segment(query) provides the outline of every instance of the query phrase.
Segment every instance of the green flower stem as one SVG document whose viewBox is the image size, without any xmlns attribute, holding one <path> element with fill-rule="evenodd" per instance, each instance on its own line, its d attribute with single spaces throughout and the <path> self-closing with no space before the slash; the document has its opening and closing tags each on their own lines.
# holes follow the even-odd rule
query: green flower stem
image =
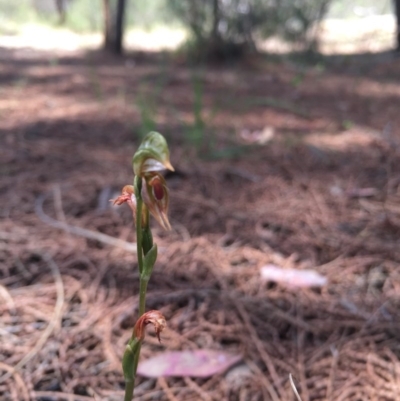
<svg viewBox="0 0 400 401">
<path fill-rule="evenodd" d="M 148 270 L 145 272 L 143 256 L 144 249 L 143 238 L 142 216 L 143 204 L 143 200 L 141 196 L 141 190 L 142 182 L 140 177 L 136 176 L 134 183 L 136 202 L 136 232 L 138 265 L 140 276 L 139 303 L 139 319 L 145 312 L 145 305 L 148 282 L 150 278 Z M 125 380 L 125 392 L 124 401 L 132 401 L 134 393 L 134 388 L 142 341 L 135 343 L 134 352 L 129 359 L 129 363 L 133 368 L 129 375 Z M 149 227 L 145 227 L 145 234 L 151 238 L 147 240 L 146 248 L 152 245 L 151 232 Z M 148 211 L 146 211 L 147 215 L 147 225 L 149 220 L 149 216 Z M 136 339 L 132 339 L 131 342 L 137 341 Z"/>
<path fill-rule="evenodd" d="M 141 193 L 142 182 L 140 177 L 136 176 L 135 178 L 134 185 L 136 201 L 136 228 L 137 254 L 138 260 L 139 272 L 141 275 L 143 268 L 143 262 L 142 239 L 142 214 L 143 202 L 142 198 Z"/>
<path fill-rule="evenodd" d="M 135 384 L 134 380 L 132 381 L 126 381 L 125 384 L 125 392 L 124 401 L 132 401 L 133 397 L 134 389 L 134 384 Z"/>
<path fill-rule="evenodd" d="M 144 314 L 145 310 L 146 293 L 147 293 L 148 278 L 146 278 L 140 277 L 140 283 L 139 302 L 139 317 L 140 317 Z"/>
</svg>

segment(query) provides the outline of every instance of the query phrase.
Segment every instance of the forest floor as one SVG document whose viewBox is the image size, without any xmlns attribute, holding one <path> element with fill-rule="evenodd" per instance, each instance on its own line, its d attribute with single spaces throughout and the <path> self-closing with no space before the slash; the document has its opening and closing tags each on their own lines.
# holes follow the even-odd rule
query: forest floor
<svg viewBox="0 0 400 401">
<path fill-rule="evenodd" d="M 164 54 L 137 53 L 118 59 L 94 53 L 57 54 L 37 50 L 1 48 L 0 55 L 0 399 L 16 401 L 122 400 L 124 384 L 120 361 L 137 315 L 138 274 L 132 244 L 135 240 L 131 213 L 127 207 L 112 208 L 109 201 L 126 184 L 132 183 L 131 159 L 142 134 L 154 128 L 168 137 L 175 173 L 166 176 L 170 192 L 170 233 L 154 224 L 154 237 L 161 250 L 149 287 L 148 308 L 161 310 L 169 323 L 160 345 L 150 329 L 142 350 L 143 360 L 166 350 L 213 349 L 240 356 L 241 360 L 233 368 L 208 378 L 138 378 L 136 400 L 241 400 L 295 400 L 288 376 L 292 374 L 303 401 L 333 401 L 398 400 L 400 377 L 400 173 L 400 59 L 389 54 L 325 59 L 313 67 L 285 59 L 273 61 L 263 56 L 228 66 L 189 67 L 182 59 Z M 261 281 L 260 268 L 269 264 L 286 269 L 315 270 L 329 281 L 321 288 L 299 288 L 295 282 L 285 285 Z M 116 246 L 105 243 L 99 232 L 120 240 Z"/>
</svg>

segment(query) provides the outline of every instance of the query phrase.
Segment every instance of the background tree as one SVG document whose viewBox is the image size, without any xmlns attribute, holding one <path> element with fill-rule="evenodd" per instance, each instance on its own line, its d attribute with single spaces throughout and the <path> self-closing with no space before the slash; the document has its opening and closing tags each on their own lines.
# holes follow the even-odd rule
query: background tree
<svg viewBox="0 0 400 401">
<path fill-rule="evenodd" d="M 126 4 L 126 0 L 103 0 L 104 24 L 104 46 L 105 50 L 109 51 L 116 54 L 121 54 L 123 50 L 123 44 L 124 24 Z"/>
<path fill-rule="evenodd" d="M 67 0 L 55 0 L 56 7 L 59 17 L 59 24 L 61 25 L 65 23 L 66 19 L 66 11 L 67 3 L 66 5 Z"/>
<path fill-rule="evenodd" d="M 395 9 L 396 19 L 396 30 L 397 28 L 396 35 L 396 49 L 399 53 L 400 51 L 400 0 L 394 0 Z"/>
<path fill-rule="evenodd" d="M 313 28 L 320 22 L 325 15 L 332 0 L 283 0 L 277 1 L 255 0 L 205 0 L 201 1 L 193 0 L 170 0 L 169 4 L 173 12 L 189 29 L 192 35 L 192 41 L 196 50 L 208 56 L 225 57 L 235 57 L 243 51 L 256 50 L 256 40 L 276 35 L 300 44 L 306 48 L 316 47 L 316 36 L 313 32 Z"/>
</svg>

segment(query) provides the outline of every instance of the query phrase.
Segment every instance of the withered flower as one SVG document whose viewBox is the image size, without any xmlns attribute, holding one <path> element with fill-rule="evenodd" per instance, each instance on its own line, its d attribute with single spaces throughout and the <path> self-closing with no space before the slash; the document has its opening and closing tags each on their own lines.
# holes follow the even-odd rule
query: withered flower
<svg viewBox="0 0 400 401">
<path fill-rule="evenodd" d="M 164 317 L 159 310 L 152 310 L 143 314 L 137 321 L 134 327 L 133 336 L 139 340 L 143 340 L 145 336 L 145 327 L 149 324 L 153 324 L 155 329 L 155 333 L 160 343 L 161 341 L 160 334 L 166 327 L 166 321 Z"/>
</svg>

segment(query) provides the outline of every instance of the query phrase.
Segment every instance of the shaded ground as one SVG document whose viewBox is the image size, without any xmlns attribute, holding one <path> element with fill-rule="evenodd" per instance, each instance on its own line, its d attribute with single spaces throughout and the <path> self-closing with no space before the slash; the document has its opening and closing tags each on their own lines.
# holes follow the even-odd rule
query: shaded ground
<svg viewBox="0 0 400 401">
<path fill-rule="evenodd" d="M 399 322 L 400 251 L 397 243 L 400 231 L 399 184 L 399 60 L 386 56 L 349 63 L 346 58 L 333 69 L 308 68 L 291 63 L 269 63 L 259 58 L 228 68 L 191 69 L 165 55 L 136 54 L 121 61 L 95 55 L 58 57 L 33 50 L 0 50 L 1 215 L 0 228 L 0 398 L 6 400 L 121 400 L 124 386 L 119 362 L 137 314 L 138 276 L 135 269 L 135 253 L 78 235 L 76 226 L 121 239 L 122 246 L 134 241 L 130 212 L 126 208 L 111 209 L 108 202 L 122 186 L 132 181 L 130 161 L 139 141 L 139 134 L 154 126 L 168 137 L 177 173 L 166 177 L 171 190 L 171 233 L 164 233 L 155 225 L 155 239 L 162 249 L 149 289 L 148 307 L 160 309 L 168 319 L 168 328 L 161 346 L 150 332 L 141 355 L 145 358 L 163 349 L 221 349 L 243 355 L 243 362 L 226 374 L 208 379 L 139 379 L 136 399 L 181 400 L 294 400 L 288 377 L 292 373 L 303 400 L 396 400 L 399 386 L 400 329 Z M 313 268 L 330 279 L 324 289 L 290 289 L 260 282 L 259 268 L 268 263 L 301 269 Z M 257 131 L 268 132 L 267 144 L 248 144 L 249 138 L 259 138 Z"/>
</svg>

